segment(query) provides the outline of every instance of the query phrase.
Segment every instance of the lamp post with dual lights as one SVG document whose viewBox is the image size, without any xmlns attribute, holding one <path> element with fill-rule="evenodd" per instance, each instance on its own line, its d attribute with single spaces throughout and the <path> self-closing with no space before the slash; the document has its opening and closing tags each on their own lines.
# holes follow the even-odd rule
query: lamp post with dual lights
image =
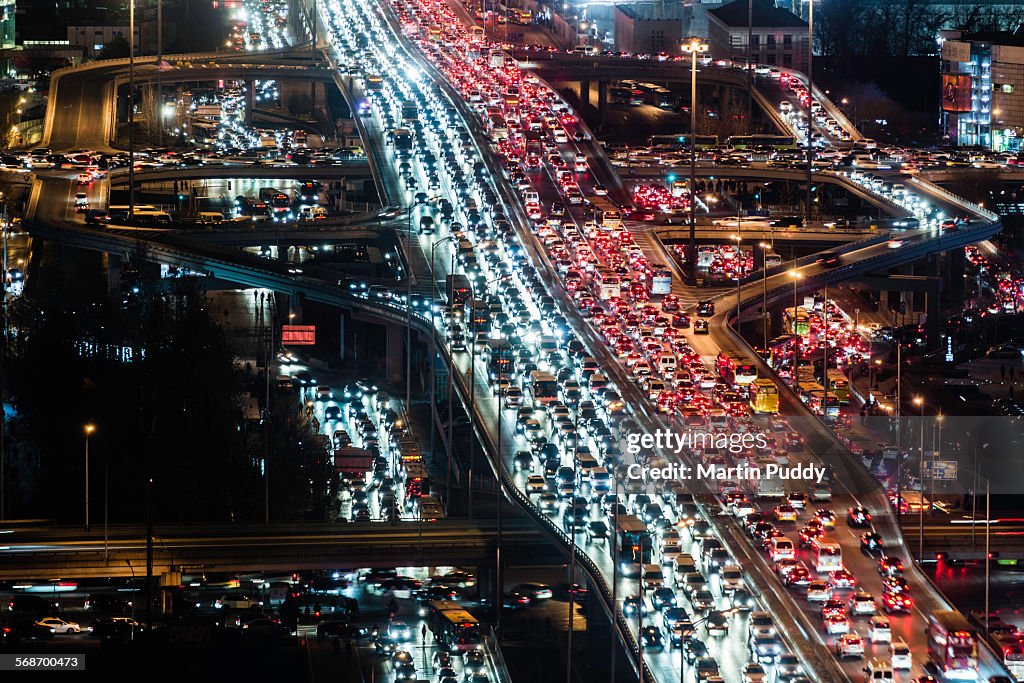
<svg viewBox="0 0 1024 683">
<path fill-rule="evenodd" d="M 740 328 L 741 303 L 742 295 L 741 297 L 742 269 L 741 264 L 736 271 L 737 294 L 736 311 L 736 328 L 738 332 Z M 742 239 L 740 235 L 730 235 L 730 239 L 736 243 L 737 250 L 736 257 L 736 263 L 742 264 L 741 243 Z"/>
<path fill-rule="evenodd" d="M 95 431 L 95 425 L 91 423 L 87 423 L 83 429 L 85 435 L 84 448 L 85 470 L 85 484 L 84 527 L 85 531 L 90 531 L 89 503 L 89 443 L 90 437 Z"/>
<path fill-rule="evenodd" d="M 799 363 L 800 339 L 797 330 L 797 285 L 799 280 L 804 276 L 795 269 L 788 272 L 793 281 L 793 310 L 791 319 L 792 321 L 792 332 L 796 337 L 796 348 L 794 353 L 793 366 L 793 383 L 799 382 Z"/>
<path fill-rule="evenodd" d="M 925 402 L 922 396 L 918 396 L 913 399 L 914 405 L 920 407 L 920 468 L 919 489 L 920 493 L 919 502 L 919 530 L 918 539 L 919 551 L 918 555 L 919 561 L 923 561 L 924 529 L 925 473 L 925 458 L 924 451 L 925 439 L 924 418 Z"/>
<path fill-rule="evenodd" d="M 758 245 L 762 252 L 763 259 L 762 276 L 763 304 L 762 302 L 764 347 L 767 351 L 769 339 L 769 313 L 767 307 L 767 254 L 770 244 L 761 241 Z"/>
<path fill-rule="evenodd" d="M 695 161 L 696 157 L 696 146 L 695 142 L 696 130 L 697 88 L 696 89 L 697 55 L 709 51 L 709 46 L 698 38 L 692 38 L 681 44 L 682 52 L 691 54 L 691 106 L 689 146 L 690 156 L 690 176 L 689 180 L 690 202 L 690 229 L 687 262 L 688 269 L 691 279 L 695 277 L 696 261 L 696 193 L 695 189 L 696 169 Z"/>
</svg>

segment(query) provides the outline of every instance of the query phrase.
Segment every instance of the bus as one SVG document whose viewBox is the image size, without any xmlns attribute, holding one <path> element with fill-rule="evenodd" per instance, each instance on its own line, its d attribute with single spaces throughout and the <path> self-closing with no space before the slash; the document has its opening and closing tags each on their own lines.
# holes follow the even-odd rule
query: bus
<svg viewBox="0 0 1024 683">
<path fill-rule="evenodd" d="M 426 463 L 413 461 L 404 463 L 405 479 L 405 498 L 407 507 L 411 507 L 416 499 L 429 494 L 429 474 L 425 464 Z"/>
<path fill-rule="evenodd" d="M 618 210 L 606 210 L 602 212 L 601 221 L 602 226 L 606 229 L 614 229 L 622 226 L 622 213 Z"/>
<path fill-rule="evenodd" d="M 469 29 L 470 41 L 474 43 L 483 43 L 485 38 L 485 33 L 483 27 L 477 26 L 471 26 Z"/>
<path fill-rule="evenodd" d="M 537 408 L 544 407 L 556 401 L 558 397 L 558 387 L 556 379 L 554 375 L 550 373 L 537 370 L 531 371 L 528 385 L 533 407 Z"/>
<path fill-rule="evenodd" d="M 620 515 L 617 520 L 615 532 L 615 539 L 618 555 L 619 569 L 623 576 L 639 576 L 642 565 L 650 563 L 652 541 L 646 524 L 638 517 L 634 515 Z"/>
<path fill-rule="evenodd" d="M 474 334 L 478 332 L 489 332 L 491 323 L 490 313 L 490 309 L 484 300 L 476 299 L 470 299 L 465 302 L 466 316 L 469 331 Z"/>
<path fill-rule="evenodd" d="M 482 645 L 482 636 L 479 622 L 465 608 L 444 610 L 439 613 L 434 625 L 434 635 L 440 646 L 451 652 L 480 649 Z"/>
<path fill-rule="evenodd" d="M 719 376 L 731 383 L 742 386 L 749 385 L 757 379 L 757 369 L 755 365 L 741 356 L 732 354 L 728 354 L 721 352 L 718 356 L 716 364 Z"/>
<path fill-rule="evenodd" d="M 366 88 L 370 93 L 379 92 L 383 89 L 383 79 L 381 75 L 375 74 L 370 74 L 366 76 Z"/>
<path fill-rule="evenodd" d="M 770 147 L 776 149 L 796 149 L 796 138 L 792 136 L 780 135 L 760 134 L 758 135 L 746 135 L 732 136 L 728 138 L 728 145 L 734 149 L 745 149 L 757 147 Z"/>
<path fill-rule="evenodd" d="M 289 212 L 291 208 L 291 199 L 286 193 L 274 188 L 261 188 L 259 192 L 259 198 L 270 206 L 275 215 Z"/>
<path fill-rule="evenodd" d="M 597 292 L 598 298 L 602 300 L 609 300 L 621 296 L 621 279 L 615 272 L 610 269 L 604 268 L 598 268 L 593 279 Z"/>
<path fill-rule="evenodd" d="M 813 548 L 813 553 L 815 564 L 815 571 L 823 573 L 826 572 L 837 571 L 843 569 L 842 554 L 842 550 L 840 545 L 836 543 L 821 541 L 823 542 L 815 542 Z"/>
<path fill-rule="evenodd" d="M 1020 639 L 1018 633 L 990 633 L 989 640 L 996 654 L 1001 660 L 1003 665 L 1016 680 L 1024 680 L 1024 643 Z"/>
<path fill-rule="evenodd" d="M 463 306 L 473 295 L 473 290 L 467 276 L 462 274 L 447 275 L 447 286 L 446 290 L 448 294 L 449 302 L 452 306 Z"/>
<path fill-rule="evenodd" d="M 765 268 L 769 268 L 781 266 L 782 262 L 781 256 L 773 250 L 766 250 L 764 253 L 764 264 Z"/>
<path fill-rule="evenodd" d="M 834 393 L 838 398 L 839 403 L 843 405 L 849 404 L 850 400 L 849 380 L 843 371 L 838 369 L 828 369 L 826 373 L 827 386 L 830 393 Z"/>
<path fill-rule="evenodd" d="M 808 398 L 806 402 L 811 411 L 830 420 L 838 419 L 840 408 L 839 400 L 836 395 L 830 392 L 825 392 L 824 388 L 819 389 L 808 392 Z M 801 383 L 801 386 L 806 383 Z"/>
<path fill-rule="evenodd" d="M 976 680 L 979 676 L 977 635 L 964 616 L 955 610 L 936 610 L 929 615 L 927 632 L 928 642 L 928 655 L 931 664 L 943 678 L 954 679 Z"/>
<path fill-rule="evenodd" d="M 662 264 L 652 264 L 644 277 L 647 287 L 649 295 L 664 295 L 671 294 L 672 290 L 672 273 L 667 267 Z"/>
<path fill-rule="evenodd" d="M 496 114 L 488 116 L 488 126 L 490 138 L 493 142 L 499 142 L 504 139 L 508 139 L 508 129 L 506 120 L 503 116 Z"/>
<path fill-rule="evenodd" d="M 250 217 L 254 220 L 262 220 L 269 219 L 272 214 L 271 207 L 264 201 L 251 198 L 241 198 L 236 204 L 238 210 L 241 215 Z"/>
<path fill-rule="evenodd" d="M 824 392 L 824 387 L 815 381 L 802 381 L 797 383 L 796 390 L 798 396 L 804 403 L 808 403 L 813 393 L 818 392 Z"/>
<path fill-rule="evenodd" d="M 629 105 L 633 95 L 633 89 L 619 86 L 614 86 L 609 89 L 609 93 L 612 104 L 616 104 Z"/>
<path fill-rule="evenodd" d="M 429 40 L 434 41 L 440 41 L 441 39 L 442 30 L 440 25 L 434 24 L 429 27 L 428 32 L 428 36 Z"/>
<path fill-rule="evenodd" d="M 515 378 L 515 359 L 509 342 L 505 340 L 491 340 L 488 359 L 488 376 L 492 381 L 497 379 L 501 375 L 507 375 L 511 381 Z"/>
<path fill-rule="evenodd" d="M 762 414 L 775 414 L 779 413 L 779 394 L 778 389 L 775 383 L 772 379 L 764 378 L 754 380 L 750 385 L 750 407 L 755 413 Z"/>
<path fill-rule="evenodd" d="M 783 312 L 785 328 L 791 333 L 797 335 L 804 335 L 809 334 L 810 330 L 809 316 L 806 310 L 802 307 L 797 307 L 794 315 L 794 310 L 791 306 L 790 308 L 785 308 Z"/>
<path fill-rule="evenodd" d="M 674 98 L 671 92 L 664 87 L 651 83 L 639 83 L 636 88 L 641 94 L 644 103 L 656 106 L 660 108 L 672 108 L 674 102 Z"/>
<path fill-rule="evenodd" d="M 663 134 L 661 135 L 654 135 L 648 138 L 647 143 L 649 147 L 663 151 L 679 151 L 689 149 L 690 143 L 690 136 L 686 134 Z M 694 139 L 696 149 L 703 149 L 719 145 L 719 138 L 715 135 L 697 135 Z"/>
</svg>

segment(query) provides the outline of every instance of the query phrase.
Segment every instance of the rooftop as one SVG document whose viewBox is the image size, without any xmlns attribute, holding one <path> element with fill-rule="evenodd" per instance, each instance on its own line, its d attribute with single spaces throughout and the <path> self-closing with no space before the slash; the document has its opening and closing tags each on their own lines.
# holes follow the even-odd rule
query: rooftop
<svg viewBox="0 0 1024 683">
<path fill-rule="evenodd" d="M 640 2 L 642 3 L 619 4 L 615 5 L 616 10 L 635 20 L 656 21 L 682 21 L 688 10 L 680 3 L 665 4 L 660 2 Z"/>
<path fill-rule="evenodd" d="M 769 0 L 753 0 L 753 8 L 752 25 L 758 27 L 807 27 L 807 22 L 797 16 L 788 10 L 777 7 Z M 748 0 L 735 0 L 716 9 L 709 9 L 707 14 L 712 15 L 724 24 L 731 27 L 746 27 L 748 23 Z"/>
</svg>

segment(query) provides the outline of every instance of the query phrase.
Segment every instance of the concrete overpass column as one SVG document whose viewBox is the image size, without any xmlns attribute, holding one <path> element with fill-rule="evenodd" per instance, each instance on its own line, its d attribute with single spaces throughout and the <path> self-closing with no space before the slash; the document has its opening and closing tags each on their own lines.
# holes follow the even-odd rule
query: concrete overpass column
<svg viewBox="0 0 1024 683">
<path fill-rule="evenodd" d="M 610 621 L 607 616 L 602 601 L 596 597 L 596 591 L 588 590 L 585 600 L 586 620 L 586 636 L 587 660 L 590 666 L 600 670 L 607 670 L 610 665 L 611 648 L 618 647 L 617 638 L 612 637 L 613 632 Z M 622 655 L 617 653 L 617 657 Z"/>
<path fill-rule="evenodd" d="M 946 267 L 948 297 L 953 307 L 961 307 L 965 299 L 966 287 L 965 277 L 966 273 L 966 256 L 964 248 L 957 248 L 945 253 L 948 262 Z"/>
<path fill-rule="evenodd" d="M 580 80 L 580 102 L 583 104 L 590 105 L 590 100 L 591 82 L 588 80 Z"/>
<path fill-rule="evenodd" d="M 602 80 L 598 82 L 598 103 L 599 127 L 603 128 L 606 124 L 607 120 L 608 98 L 608 91 L 609 85 L 608 81 Z"/>
<path fill-rule="evenodd" d="M 386 372 L 388 384 L 397 384 L 405 380 L 405 367 L 403 354 L 405 335 L 405 331 L 400 325 L 388 325 L 386 335 Z"/>
<path fill-rule="evenodd" d="M 345 344 L 346 322 L 346 314 L 342 311 L 339 315 L 339 358 L 344 364 L 345 358 Z"/>
<path fill-rule="evenodd" d="M 297 292 L 289 294 L 289 311 L 287 324 L 302 324 L 303 314 L 304 294 Z"/>
<path fill-rule="evenodd" d="M 253 80 L 250 79 L 245 81 L 246 98 L 245 107 L 245 123 L 251 125 L 253 117 L 253 113 L 255 106 L 255 89 Z"/>
<path fill-rule="evenodd" d="M 105 252 L 105 256 L 107 271 L 107 280 L 108 294 L 112 296 L 116 295 L 120 293 L 121 279 L 121 258 L 120 254 Z"/>
</svg>

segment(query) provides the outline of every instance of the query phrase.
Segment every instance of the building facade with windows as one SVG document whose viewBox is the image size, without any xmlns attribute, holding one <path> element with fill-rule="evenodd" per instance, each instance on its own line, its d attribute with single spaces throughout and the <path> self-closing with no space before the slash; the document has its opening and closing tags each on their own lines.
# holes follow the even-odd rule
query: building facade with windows
<svg viewBox="0 0 1024 683">
<path fill-rule="evenodd" d="M 651 2 L 615 6 L 614 17 L 614 42 L 616 50 L 633 54 L 655 54 L 662 52 L 672 55 L 679 55 L 682 38 L 683 19 L 689 12 L 680 4 L 667 5 Z"/>
<path fill-rule="evenodd" d="M 1013 32 L 986 32 L 969 34 L 954 30 L 941 32 L 941 120 L 945 139 L 959 146 L 978 146 L 1000 151 L 1024 151 L 1024 25 Z"/>
<path fill-rule="evenodd" d="M 790 11 L 776 6 L 770 0 L 753 0 L 751 13 L 748 0 L 735 0 L 720 7 L 707 10 L 708 37 L 711 56 L 716 59 L 727 59 L 743 62 L 748 58 L 748 24 L 752 23 L 750 58 L 756 63 L 783 67 L 805 72 L 808 64 L 808 23 Z"/>
</svg>

